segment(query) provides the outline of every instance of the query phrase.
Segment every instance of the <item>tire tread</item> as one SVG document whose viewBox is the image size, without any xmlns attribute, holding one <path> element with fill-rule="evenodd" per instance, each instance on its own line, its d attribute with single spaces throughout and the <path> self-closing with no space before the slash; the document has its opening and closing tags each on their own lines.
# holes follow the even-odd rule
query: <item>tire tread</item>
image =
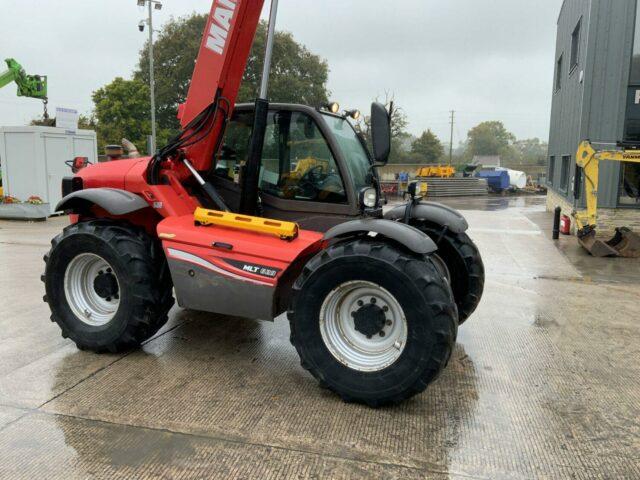
<svg viewBox="0 0 640 480">
<path fill-rule="evenodd" d="M 46 268 L 42 279 L 45 283 L 48 276 L 49 260 L 54 251 L 64 239 L 77 234 L 91 235 L 106 243 L 116 245 L 121 258 L 133 280 L 133 289 L 132 296 L 138 299 L 124 330 L 118 338 L 108 344 L 97 346 L 87 342 L 70 332 L 60 316 L 56 305 L 51 305 L 51 295 L 46 295 L 44 299 L 51 307 L 51 320 L 59 325 L 63 337 L 72 339 L 80 350 L 89 350 L 99 353 L 117 353 L 137 347 L 157 332 L 168 320 L 168 313 L 174 303 L 171 278 L 159 245 L 140 227 L 126 223 L 119 223 L 105 219 L 100 219 L 81 222 L 68 226 L 51 241 L 52 248 L 44 257 Z"/>
<path fill-rule="evenodd" d="M 301 358 L 301 365 L 313 375 L 321 386 L 328 388 L 341 397 L 343 401 L 350 403 L 355 401 L 364 403 L 371 407 L 378 407 L 391 404 L 397 404 L 425 390 L 439 375 L 448 363 L 452 353 L 457 333 L 457 309 L 449 286 L 439 275 L 436 267 L 429 259 L 415 257 L 388 244 L 364 239 L 335 244 L 311 259 L 293 286 L 290 307 L 287 313 L 291 331 L 290 340 Z M 295 317 L 296 313 L 296 301 L 309 278 L 330 261 L 349 256 L 364 256 L 384 261 L 394 268 L 406 273 L 412 283 L 428 287 L 421 288 L 423 305 L 427 305 L 433 311 L 433 332 L 435 340 L 430 358 L 422 373 L 411 386 L 384 398 L 376 398 L 370 397 L 356 398 L 351 394 L 337 390 L 324 377 L 320 369 L 310 361 L 305 361 L 305 353 L 297 337 Z M 428 264 L 428 269 L 422 265 L 417 267 L 417 262 Z M 429 299 L 424 295 L 425 291 L 429 291 Z"/>
<path fill-rule="evenodd" d="M 459 314 L 459 324 L 462 325 L 473 313 L 477 308 L 481 300 L 483 294 L 485 281 L 485 270 L 481 255 L 476 245 L 466 233 L 455 234 L 448 231 L 443 235 L 450 244 L 460 255 L 465 265 L 467 277 L 466 287 L 463 292 L 454 292 Z M 428 235 L 435 241 L 441 236 L 442 231 L 442 227 L 436 227 L 425 222 L 417 222 L 414 226 Z M 441 256 L 446 264 L 446 259 Z"/>
</svg>

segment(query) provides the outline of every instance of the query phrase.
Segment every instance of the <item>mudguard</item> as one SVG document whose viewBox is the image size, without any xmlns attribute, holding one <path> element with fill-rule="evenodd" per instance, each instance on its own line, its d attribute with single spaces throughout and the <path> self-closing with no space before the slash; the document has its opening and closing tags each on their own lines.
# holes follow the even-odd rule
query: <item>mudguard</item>
<svg viewBox="0 0 640 480">
<path fill-rule="evenodd" d="M 123 215 L 149 207 L 146 201 L 138 195 L 123 190 L 110 188 L 95 188 L 77 191 L 66 196 L 56 205 L 56 211 L 66 211 L 70 210 L 74 211 L 85 208 L 89 205 L 97 205 L 104 209 L 113 215 Z"/>
<path fill-rule="evenodd" d="M 455 233 L 464 233 L 468 228 L 468 224 L 464 216 L 456 210 L 442 204 L 434 202 L 421 202 L 412 207 L 411 218 L 414 219 L 424 220 L 442 226 Z M 384 215 L 385 219 L 396 221 L 404 219 L 407 203 L 393 208 Z"/>
<path fill-rule="evenodd" d="M 341 237 L 357 233 L 376 233 L 392 239 L 414 252 L 420 254 L 429 254 L 437 251 L 437 246 L 428 236 L 419 230 L 411 226 L 402 223 L 381 219 L 362 219 L 347 222 L 337 225 L 326 232 L 324 236 L 324 240 Z"/>
</svg>

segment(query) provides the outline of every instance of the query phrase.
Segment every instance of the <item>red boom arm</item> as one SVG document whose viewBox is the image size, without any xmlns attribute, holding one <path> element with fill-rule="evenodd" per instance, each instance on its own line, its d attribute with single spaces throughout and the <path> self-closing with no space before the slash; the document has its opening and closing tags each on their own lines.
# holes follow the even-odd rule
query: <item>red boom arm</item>
<svg viewBox="0 0 640 480">
<path fill-rule="evenodd" d="M 236 99 L 260 17 L 264 0 L 214 0 L 203 37 L 186 102 L 180 107 L 179 116 L 183 128 L 187 128 L 189 124 L 208 108 L 218 96 L 220 108 L 225 110 L 227 115 L 231 115 Z M 210 168 L 221 131 L 224 117 L 220 113 L 213 119 L 212 117 L 204 130 L 209 132 L 200 141 L 182 149 L 197 171 L 204 171 Z M 184 135 L 192 133 L 188 131 Z"/>
</svg>

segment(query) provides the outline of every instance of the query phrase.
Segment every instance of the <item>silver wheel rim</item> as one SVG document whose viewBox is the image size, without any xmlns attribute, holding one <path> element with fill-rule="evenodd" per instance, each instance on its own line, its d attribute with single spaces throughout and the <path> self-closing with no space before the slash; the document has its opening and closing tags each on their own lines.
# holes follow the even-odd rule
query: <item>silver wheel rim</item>
<svg viewBox="0 0 640 480">
<path fill-rule="evenodd" d="M 117 313 L 120 301 L 120 287 L 117 277 L 110 264 L 100 256 L 90 253 L 85 253 L 75 257 L 67 267 L 64 280 L 64 289 L 67 302 L 75 316 L 84 323 L 91 326 L 102 326 L 110 322 Z M 117 293 L 112 296 L 101 296 L 96 289 L 96 279 L 101 275 L 112 275 L 117 285 Z"/>
<path fill-rule="evenodd" d="M 351 281 L 342 284 L 330 292 L 325 299 L 320 310 L 320 331 L 325 345 L 336 360 L 349 368 L 364 372 L 373 372 L 382 370 L 396 362 L 403 352 L 407 342 L 408 334 L 407 320 L 399 303 L 392 294 L 382 287 L 374 283 L 365 281 Z M 377 334 L 367 335 L 357 328 L 354 316 L 368 304 L 375 304 L 384 314 L 384 325 Z"/>
</svg>

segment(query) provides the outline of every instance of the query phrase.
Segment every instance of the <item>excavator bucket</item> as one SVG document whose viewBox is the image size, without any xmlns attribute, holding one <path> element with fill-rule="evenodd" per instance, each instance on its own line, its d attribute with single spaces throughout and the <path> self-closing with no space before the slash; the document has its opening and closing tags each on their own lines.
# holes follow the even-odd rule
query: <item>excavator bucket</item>
<svg viewBox="0 0 640 480">
<path fill-rule="evenodd" d="M 592 256 L 599 257 L 614 257 L 636 258 L 640 257 L 640 236 L 632 231 L 628 227 L 616 228 L 616 233 L 612 239 L 608 241 L 604 241 L 597 239 L 595 230 L 593 230 L 585 236 L 579 237 L 579 242 Z"/>
</svg>

